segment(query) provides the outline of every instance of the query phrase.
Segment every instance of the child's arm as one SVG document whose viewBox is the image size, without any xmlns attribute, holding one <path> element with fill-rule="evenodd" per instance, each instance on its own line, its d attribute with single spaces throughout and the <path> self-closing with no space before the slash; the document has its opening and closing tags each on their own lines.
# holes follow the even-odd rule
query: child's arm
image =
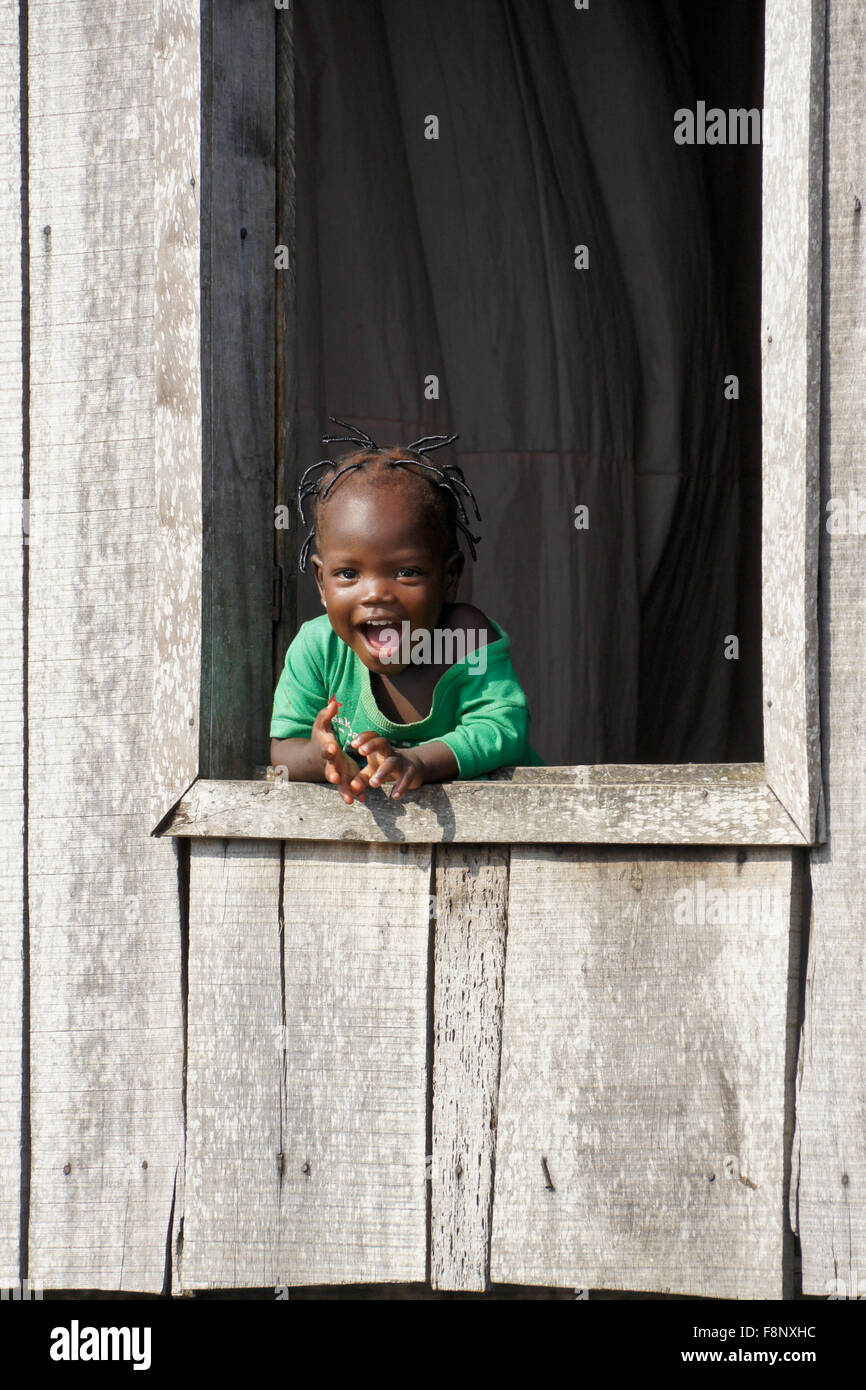
<svg viewBox="0 0 866 1390">
<path fill-rule="evenodd" d="M 289 781 L 327 782 L 337 787 L 346 804 L 350 804 L 356 799 L 365 801 L 366 781 L 360 777 L 358 764 L 341 749 L 332 731 L 331 721 L 340 704 L 332 696 L 327 705 L 319 711 L 313 723 L 309 739 L 299 738 L 271 739 L 271 764 L 286 767 Z"/>
</svg>

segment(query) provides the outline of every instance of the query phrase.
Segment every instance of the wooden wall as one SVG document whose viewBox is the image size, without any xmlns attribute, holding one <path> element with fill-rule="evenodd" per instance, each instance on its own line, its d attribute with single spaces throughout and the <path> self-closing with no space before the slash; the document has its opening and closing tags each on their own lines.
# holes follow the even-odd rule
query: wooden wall
<svg viewBox="0 0 866 1390">
<path fill-rule="evenodd" d="M 427 1266 L 435 1289 L 478 1291 L 493 1283 L 690 1293 L 711 1297 L 776 1299 L 791 1291 L 791 1249 L 785 1216 L 798 987 L 801 864 L 798 851 L 547 848 L 430 847 L 213 840 L 192 842 L 186 1171 L 183 1247 L 174 1287 L 186 1289 L 424 1280 Z"/>
<path fill-rule="evenodd" d="M 25 674 L 24 613 L 27 546 L 22 531 L 27 484 L 24 462 L 22 380 L 22 264 L 16 248 L 22 216 L 21 177 L 20 73 L 18 35 L 18 7 L 14 0 L 1 0 L 0 22 L 6 39 L 0 48 L 0 222 L 7 238 L 7 253 L 0 257 L 0 1286 L 7 1288 L 19 1277 L 19 1219 L 21 1202 L 22 1038 L 26 1023 L 23 991 L 25 879 L 24 686 Z"/>
<path fill-rule="evenodd" d="M 824 239 L 823 436 L 820 625 L 821 640 L 822 740 L 828 833 L 827 843 L 811 852 L 812 901 L 804 1028 L 798 1068 L 798 1117 L 791 1215 L 802 1245 L 804 1291 L 814 1294 L 866 1295 L 866 896 L 866 568 L 866 449 L 863 426 L 864 370 L 866 359 L 866 255 L 863 223 L 866 198 L 866 92 L 862 56 L 866 42 L 866 12 L 860 3 L 832 0 L 829 6 Z M 842 502 L 846 524 L 830 534 L 826 522 Z"/>
<path fill-rule="evenodd" d="M 29 548 L 28 657 L 28 745 L 30 1070 L 29 1277 L 47 1288 L 162 1289 L 172 1208 L 183 1152 L 181 939 L 176 856 L 169 844 L 150 838 L 149 754 L 154 656 L 154 545 L 156 525 L 154 462 L 154 4 L 120 7 L 108 0 L 58 6 L 50 0 L 30 0 L 27 54 L 30 236 L 29 477 L 32 512 L 38 520 Z"/>
<path fill-rule="evenodd" d="M 161 616 L 177 596 L 164 571 L 178 545 L 201 546 L 199 522 L 171 482 L 201 443 L 195 377 L 156 378 L 157 334 L 170 334 L 177 363 L 197 361 L 198 302 L 178 299 L 169 318 L 154 320 L 154 276 L 169 270 L 188 290 L 198 270 L 198 108 L 153 106 L 171 63 L 196 75 L 199 6 L 190 0 L 147 0 L 133 9 L 29 0 L 17 53 L 18 5 L 0 0 L 8 41 L 0 51 L 0 199 L 7 226 L 24 226 L 23 254 L 0 264 L 0 494 L 4 517 L 30 499 L 29 546 L 14 527 L 0 537 L 3 643 L 0 691 L 0 1217 L 0 1281 L 25 1275 L 49 1288 L 154 1291 L 394 1281 L 467 1291 L 495 1283 L 773 1298 L 791 1294 L 794 1262 L 786 1202 L 800 1234 L 806 1292 L 866 1269 L 863 1136 L 864 592 L 861 535 L 823 536 L 822 676 L 828 845 L 812 853 L 812 892 L 798 849 L 441 846 L 201 839 L 185 845 L 151 837 L 150 766 L 185 691 L 160 688 Z M 859 417 L 866 317 L 860 247 L 863 188 L 862 18 L 858 0 L 830 0 L 824 431 L 825 494 L 866 493 Z M 165 747 L 166 786 L 182 792 L 198 710 Z M 806 1012 L 798 1065 L 800 909 L 811 904 Z M 265 444 L 258 434 L 248 460 L 260 486 Z M 174 189 L 174 222 L 156 216 Z"/>
</svg>

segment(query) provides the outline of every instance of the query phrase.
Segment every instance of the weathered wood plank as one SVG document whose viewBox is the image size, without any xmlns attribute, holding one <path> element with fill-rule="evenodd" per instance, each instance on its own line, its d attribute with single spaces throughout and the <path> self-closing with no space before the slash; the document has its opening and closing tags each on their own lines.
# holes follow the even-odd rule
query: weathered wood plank
<svg viewBox="0 0 866 1390">
<path fill-rule="evenodd" d="M 281 846 L 277 843 L 197 842 L 191 844 L 187 1072 L 187 1126 L 184 1183 L 184 1241 L 178 1267 L 178 1288 L 267 1286 L 276 1282 L 279 1247 L 282 1131 L 285 1109 L 285 1056 L 281 1002 L 281 932 L 280 919 Z"/>
<path fill-rule="evenodd" d="M 23 730 L 24 686 L 24 559 L 23 526 L 28 519 L 23 508 L 22 358 L 21 182 L 18 15 L 16 0 L 1 0 L 0 23 L 5 39 L 0 51 L 0 220 L 5 232 L 5 252 L 0 261 L 0 998 L 4 1002 L 0 1017 L 0 1287 L 11 1289 L 19 1277 L 19 1220 L 21 1193 L 22 1025 L 22 928 L 24 904 L 24 747 Z"/>
<path fill-rule="evenodd" d="M 168 835 L 285 839 L 328 838 L 342 841 L 477 842 L 480 826 L 488 843 L 568 843 L 803 844 L 802 836 L 777 798 L 747 765 L 729 765 L 691 779 L 667 775 L 668 768 L 645 769 L 630 780 L 607 780 L 605 768 L 580 768 L 572 784 L 554 777 L 535 781 L 459 782 L 425 786 L 394 805 L 389 796 L 370 794 L 365 804 L 344 805 L 325 784 L 197 781 L 184 796 L 162 832 Z"/>
<path fill-rule="evenodd" d="M 743 764 L 607 764 L 552 767 L 513 767 L 497 769 L 490 774 L 490 781 L 532 785 L 603 786 L 614 784 L 646 783 L 658 785 L 674 784 L 701 788 L 744 787 L 763 789 L 766 784 L 762 763 Z M 254 768 L 255 780 L 286 784 L 279 767 L 262 765 Z"/>
<path fill-rule="evenodd" d="M 441 847 L 437 852 L 435 876 L 434 1031 L 431 1190 L 431 1281 L 433 1288 L 479 1292 L 487 1288 L 504 979 L 508 866 L 508 851 L 475 846 L 468 848 Z"/>
<path fill-rule="evenodd" d="M 311 843 L 286 846 L 281 895 L 278 846 L 194 842 L 191 855 L 188 1135 L 182 1282 L 185 1288 L 424 1280 L 426 1254 L 427 987 L 431 869 L 429 849 Z"/>
<path fill-rule="evenodd" d="M 203 9 L 203 71 L 205 114 L 202 178 L 202 358 L 204 367 L 202 488 L 203 492 L 204 570 L 202 584 L 202 709 L 199 762 L 201 774 L 214 778 L 247 777 L 252 765 L 267 756 L 273 687 L 272 650 L 274 551 L 275 104 L 275 7 L 256 0 L 234 0 L 228 5 L 208 0 Z"/>
<path fill-rule="evenodd" d="M 767 780 L 809 842 L 816 838 L 820 779 L 817 605 L 821 335 L 824 44 L 825 0 L 766 0 L 763 179 L 762 334 L 763 485 L 762 540 L 764 741 Z"/>
<path fill-rule="evenodd" d="M 199 0 L 156 0 L 154 42 L 154 149 L 153 204 L 155 261 L 153 343 L 155 387 L 154 428 L 156 527 L 154 537 L 154 655 L 150 763 L 153 824 L 158 823 L 198 774 L 201 664 L 202 486 L 200 251 L 200 199 L 201 85 Z"/>
<path fill-rule="evenodd" d="M 288 506 L 287 526 L 275 527 L 275 560 L 279 568 L 278 618 L 274 625 L 272 684 L 275 688 L 297 625 L 298 557 L 302 534 L 295 499 L 298 480 L 297 457 L 298 343 L 296 265 L 296 210 L 294 6 L 277 12 L 276 47 L 276 243 L 285 249 L 287 263 L 276 276 L 275 374 L 275 479 L 274 506 Z"/>
<path fill-rule="evenodd" d="M 626 849 L 516 849 L 511 857 L 508 940 L 491 1259 L 491 1281 L 748 1298 L 781 1298 L 783 1291 L 784 1243 L 785 1124 L 793 1090 L 786 1073 L 796 981 L 798 911 L 789 850 L 725 851 L 660 850 L 635 856 Z"/>
<path fill-rule="evenodd" d="M 866 829 L 866 581 L 863 526 L 856 514 L 866 495 L 866 447 L 863 434 L 863 384 L 866 359 L 866 280 L 863 273 L 863 204 L 866 200 L 866 95 L 862 57 L 866 40 L 866 14 L 858 0 L 836 0 L 830 5 L 828 37 L 827 285 L 824 422 L 827 450 L 824 470 L 820 621 L 824 767 L 829 837 L 824 847 L 811 853 L 812 902 L 805 1017 L 799 1061 L 792 1218 L 801 1240 L 803 1291 L 811 1295 L 866 1296 L 866 1139 L 864 1081 L 866 1074 L 866 899 L 863 888 Z"/>
<path fill-rule="evenodd" d="M 182 1009 L 176 856 L 150 838 L 150 762 L 153 659 L 154 425 L 153 326 L 153 5 L 123 8 L 100 0 L 82 7 L 31 0 L 29 11 L 31 354 L 31 502 L 36 523 L 30 546 L 29 633 L 29 839 L 31 952 L 32 1168 L 29 1272 L 46 1287 L 159 1291 L 163 1284 L 172 1202 L 182 1145 Z"/>
</svg>

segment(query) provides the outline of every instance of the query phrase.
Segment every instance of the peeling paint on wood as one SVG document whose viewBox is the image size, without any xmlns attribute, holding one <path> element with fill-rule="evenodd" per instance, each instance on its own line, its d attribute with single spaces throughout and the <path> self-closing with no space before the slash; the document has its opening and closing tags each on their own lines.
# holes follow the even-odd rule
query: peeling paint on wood
<svg viewBox="0 0 866 1390">
<path fill-rule="evenodd" d="M 366 804 L 345 805 L 329 786 L 304 783 L 199 781 L 184 795 L 164 831 L 166 835 L 302 839 L 331 837 L 338 841 L 477 842 L 480 825 L 489 843 L 582 843 L 803 844 L 803 838 L 778 800 L 749 764 L 726 766 L 694 777 L 668 776 L 669 768 L 637 769 L 632 779 L 609 780 L 607 768 L 576 768 L 574 782 L 556 776 L 529 781 L 459 782 L 425 786 L 394 804 L 388 795 L 370 792 Z"/>
</svg>

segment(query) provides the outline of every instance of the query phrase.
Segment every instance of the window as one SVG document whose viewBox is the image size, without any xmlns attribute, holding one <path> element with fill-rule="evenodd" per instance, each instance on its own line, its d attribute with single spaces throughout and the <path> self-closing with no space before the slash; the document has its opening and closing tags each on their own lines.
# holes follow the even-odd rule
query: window
<svg viewBox="0 0 866 1390">
<path fill-rule="evenodd" d="M 294 109 L 293 11 L 204 13 L 201 80 L 185 45 L 186 65 L 165 63 L 157 74 L 158 132 L 182 116 L 187 142 L 158 141 L 160 226 L 156 318 L 161 367 L 157 448 L 166 557 L 160 580 L 161 662 L 154 699 L 165 738 L 154 751 L 155 817 L 158 833 L 315 839 L 675 843 L 810 843 L 820 831 L 816 645 L 817 487 L 819 391 L 822 30 L 806 0 L 798 0 L 783 13 L 771 7 L 765 39 L 764 106 L 771 119 L 763 150 L 762 335 L 762 415 L 763 763 L 605 763 L 503 771 L 490 783 L 453 783 L 425 787 L 398 805 L 372 796 L 366 807 L 344 807 L 327 787 L 249 781 L 251 767 L 265 761 L 270 700 L 287 633 L 297 614 L 296 535 L 277 532 L 278 566 L 272 566 L 274 504 L 287 499 L 296 466 L 299 367 L 290 325 L 297 320 L 296 237 L 303 234 L 294 200 L 293 168 L 306 156 L 284 115 Z M 200 248 L 176 209 L 189 190 L 201 193 Z M 287 247 L 287 267 L 270 275 L 274 244 Z M 201 626 L 197 625 L 197 564 L 201 565 Z M 201 113 L 201 180 L 194 174 Z M 193 351 L 200 326 L 201 369 Z"/>
</svg>

